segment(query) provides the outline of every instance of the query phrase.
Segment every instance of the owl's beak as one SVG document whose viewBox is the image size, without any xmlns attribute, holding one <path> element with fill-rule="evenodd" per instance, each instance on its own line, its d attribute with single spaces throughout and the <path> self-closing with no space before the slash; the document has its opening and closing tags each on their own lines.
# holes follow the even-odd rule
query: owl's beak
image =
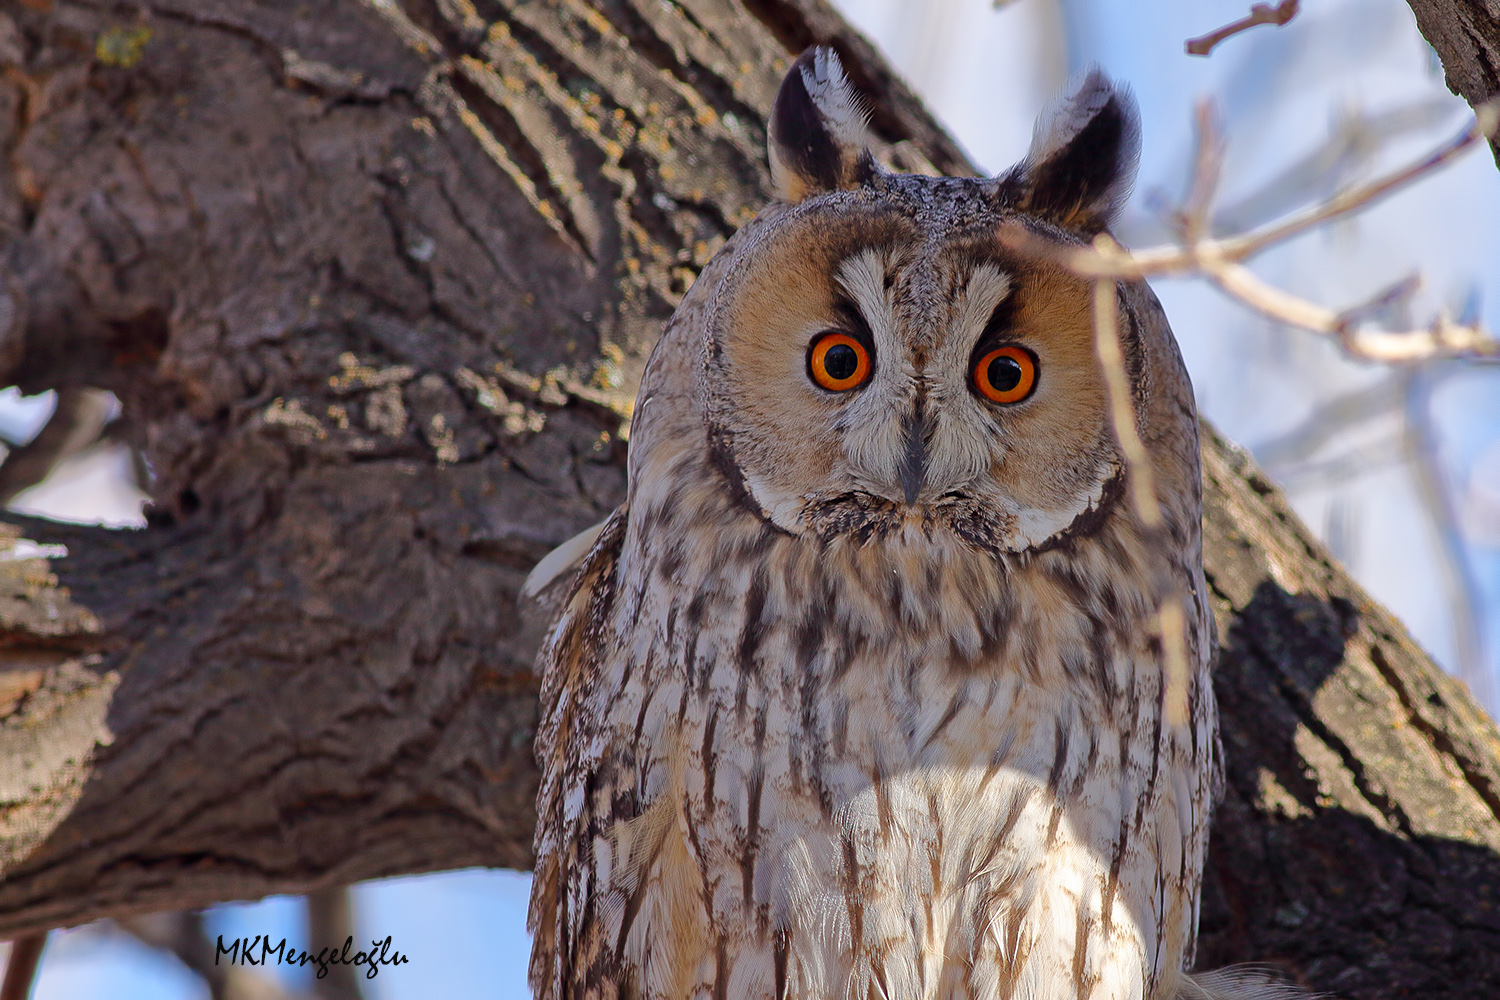
<svg viewBox="0 0 1500 1000">
<path fill-rule="evenodd" d="M 920 399 L 914 411 L 904 422 L 907 438 L 906 450 L 899 469 L 899 475 L 907 506 L 913 505 L 926 480 L 928 421 Z"/>
</svg>

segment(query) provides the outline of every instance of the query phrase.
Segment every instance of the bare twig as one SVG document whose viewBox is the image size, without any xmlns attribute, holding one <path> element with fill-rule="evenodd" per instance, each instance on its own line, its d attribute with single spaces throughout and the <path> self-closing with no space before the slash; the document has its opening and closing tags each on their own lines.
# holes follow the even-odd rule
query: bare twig
<svg viewBox="0 0 1500 1000">
<path fill-rule="evenodd" d="M 1340 326 L 1352 327 L 1365 320 L 1375 318 L 1379 314 L 1414 295 L 1422 287 L 1422 279 L 1419 273 L 1414 272 L 1382 289 L 1364 302 L 1344 309 L 1339 315 Z"/>
<path fill-rule="evenodd" d="M 1403 379 L 1399 375 L 1386 377 L 1372 385 L 1336 397 L 1319 404 L 1301 424 L 1289 431 L 1254 448 L 1256 459 L 1265 468 L 1279 475 L 1284 468 L 1308 459 L 1339 433 L 1354 425 L 1391 412 L 1398 402 L 1403 388 Z"/>
<path fill-rule="evenodd" d="M 1458 134 L 1421 159 L 1370 182 L 1344 189 L 1314 208 L 1241 237 L 1224 241 L 1221 251 L 1228 259 L 1243 260 L 1270 246 L 1336 218 L 1366 207 L 1456 158 L 1484 139 L 1494 135 L 1500 114 L 1500 102 L 1493 101 L 1478 108 L 1475 117 Z"/>
<path fill-rule="evenodd" d="M 1095 347 L 1104 377 L 1111 424 L 1126 464 L 1129 495 L 1137 517 L 1147 529 L 1155 529 L 1162 525 L 1162 516 L 1156 500 L 1150 461 L 1138 432 L 1131 394 L 1118 335 L 1118 310 L 1116 281 L 1111 280 L 1094 281 L 1094 313 Z M 1100 241 L 1114 242 L 1101 233 Z"/>
<path fill-rule="evenodd" d="M 1225 145 L 1219 133 L 1213 103 L 1205 98 L 1195 105 L 1195 128 L 1197 137 L 1194 173 L 1188 196 L 1175 218 L 1178 230 L 1189 244 L 1200 243 L 1208 234 L 1209 218 L 1218 190 L 1222 169 Z"/>
<path fill-rule="evenodd" d="M 1093 283 L 1095 347 L 1106 389 L 1108 415 L 1126 467 L 1131 505 L 1149 533 L 1164 523 L 1155 495 L 1149 459 L 1138 432 L 1118 334 L 1117 281 L 1157 274 L 1199 274 L 1232 297 L 1274 319 L 1334 337 L 1349 356 L 1385 361 L 1416 361 L 1439 357 L 1500 355 L 1500 344 L 1477 324 L 1461 326 L 1442 314 L 1425 330 L 1399 332 L 1362 330 L 1360 322 L 1415 290 L 1416 278 L 1407 278 L 1356 307 L 1339 312 L 1305 300 L 1263 282 L 1241 263 L 1260 251 L 1331 220 L 1352 213 L 1441 166 L 1495 131 L 1500 109 L 1499 101 L 1481 107 L 1472 123 L 1463 132 L 1421 160 L 1377 180 L 1340 191 L 1322 205 L 1246 235 L 1222 239 L 1211 238 L 1210 217 L 1222 167 L 1222 145 L 1210 106 L 1200 105 L 1197 112 L 1198 147 L 1192 184 L 1186 201 L 1173 216 L 1179 244 L 1130 254 L 1107 234 L 1099 234 L 1089 247 L 1062 243 L 1016 223 L 1001 226 L 1000 241 L 1021 252 L 1052 259 Z M 1164 578 L 1156 588 L 1161 601 L 1157 615 L 1166 681 L 1163 710 L 1174 725 L 1187 719 L 1188 676 L 1184 611 L 1180 596 Z M 1476 673 L 1470 683 L 1479 699 L 1487 701 L 1488 687 Z"/>
<path fill-rule="evenodd" d="M 315 948 L 327 944 L 336 948 L 353 934 L 352 907 L 348 887 L 338 886 L 312 892 L 306 897 L 308 910 L 309 936 Z M 329 975 L 315 982 L 314 995 L 322 1000 L 360 1000 L 362 993 L 360 980 L 353 965 L 337 965 L 329 967 Z"/>
<path fill-rule="evenodd" d="M 185 910 L 155 913 L 113 920 L 115 926 L 148 946 L 165 951 L 203 979 L 212 1000 L 320 1000 L 321 995 L 289 990 L 276 978 L 259 970 L 235 964 L 218 964 L 213 940 L 209 937 L 202 912 Z"/>
<path fill-rule="evenodd" d="M 0 1000 L 26 1000 L 30 997 L 47 937 L 46 932 L 21 936 L 12 942 L 3 980 L 0 984 Z"/>
<path fill-rule="evenodd" d="M 1278 470 L 1275 475 L 1277 483 L 1289 494 L 1307 490 L 1326 489 L 1345 484 L 1352 480 L 1384 471 L 1404 462 L 1403 448 L 1399 433 L 1385 436 L 1326 460 L 1306 463 Z"/>
<path fill-rule="evenodd" d="M 1397 293 L 1406 293 L 1410 280 L 1380 294 L 1373 302 L 1340 312 L 1308 301 L 1265 283 L 1240 263 L 1267 248 L 1331 220 L 1355 212 L 1440 167 L 1494 132 L 1500 119 L 1499 99 L 1481 106 L 1475 118 L 1461 133 L 1421 160 L 1371 182 L 1346 189 L 1312 209 L 1245 235 L 1220 239 L 1205 237 L 1219 167 L 1218 140 L 1210 115 L 1200 110 L 1197 164 L 1190 198 L 1176 215 L 1180 243 L 1129 253 L 1112 240 L 1097 241 L 1091 246 L 1064 243 L 1017 225 L 1002 226 L 1001 241 L 1019 252 L 1053 259 L 1079 276 L 1095 280 L 1109 278 L 1137 280 L 1156 275 L 1200 275 L 1243 304 L 1275 320 L 1336 338 L 1347 354 L 1365 360 L 1407 362 L 1439 357 L 1500 357 L 1500 343 L 1478 323 L 1462 324 L 1441 313 L 1426 329 L 1407 331 L 1362 330 L 1359 323 L 1374 307 Z"/>
<path fill-rule="evenodd" d="M 1253 5 L 1248 16 L 1199 37 L 1188 40 L 1185 44 L 1186 54 L 1204 56 L 1209 55 L 1213 48 L 1226 39 L 1258 25 L 1271 24 L 1282 26 L 1289 22 L 1299 11 L 1299 0 L 1282 0 L 1280 4 L 1257 3 Z"/>
<path fill-rule="evenodd" d="M 1149 457 L 1139 433 L 1119 337 L 1117 282 L 1109 278 L 1094 281 L 1094 324 L 1096 353 L 1105 382 L 1109 421 L 1123 456 L 1131 505 L 1149 535 L 1163 528 L 1164 520 L 1155 492 L 1154 477 Z M 1166 680 L 1163 709 L 1170 725 L 1185 725 L 1189 714 L 1188 698 L 1189 678 L 1186 644 L 1186 623 L 1181 593 L 1160 566 L 1155 574 L 1155 588 L 1160 600 L 1155 623 L 1161 639 Z M 1110 237 L 1100 233 L 1095 242 L 1108 252 L 1119 247 Z"/>
<path fill-rule="evenodd" d="M 1458 516 L 1438 461 L 1440 443 L 1430 418 L 1430 380 L 1413 370 L 1406 375 L 1405 412 L 1406 417 L 1405 450 L 1413 472 L 1422 502 L 1437 536 L 1439 563 L 1452 613 L 1458 673 L 1479 703 L 1492 712 L 1496 709 L 1491 673 L 1486 662 L 1483 624 L 1476 610 L 1480 605 L 1479 589 L 1468 560 Z"/>
<path fill-rule="evenodd" d="M 1387 144 L 1408 135 L 1423 134 L 1440 122 L 1446 122 L 1453 114 L 1451 98 L 1431 96 L 1383 111 L 1358 110 L 1341 113 L 1332 132 L 1322 144 L 1287 165 L 1256 188 L 1215 209 L 1214 229 L 1219 233 L 1245 232 L 1287 214 L 1304 203 L 1321 200 L 1327 191 L 1337 189 L 1358 171 L 1368 167 Z"/>
<path fill-rule="evenodd" d="M 1481 107 L 1481 114 L 1452 139 L 1417 162 L 1368 183 L 1345 189 L 1312 209 L 1247 234 L 1221 239 L 1203 239 L 1188 245 L 1161 246 L 1134 252 L 1099 253 L 1098 249 L 1058 243 L 1032 233 L 1030 241 L 1019 234 L 1013 241 L 1019 248 L 1055 258 L 1080 276 L 1138 279 L 1154 276 L 1180 275 L 1203 271 L 1204 264 L 1239 263 L 1274 245 L 1335 218 L 1357 211 L 1449 162 L 1495 131 L 1496 118 L 1500 118 L 1500 100 Z M 1202 151 L 1204 145 L 1215 140 L 1211 132 L 1200 131 L 1199 165 L 1212 161 Z"/>
<path fill-rule="evenodd" d="M 113 922 L 121 930 L 146 945 L 167 952 L 203 979 L 213 1000 L 232 1000 L 228 984 L 228 967 L 215 965 L 213 950 L 207 937 L 201 911 L 169 911 L 118 919 Z"/>
</svg>

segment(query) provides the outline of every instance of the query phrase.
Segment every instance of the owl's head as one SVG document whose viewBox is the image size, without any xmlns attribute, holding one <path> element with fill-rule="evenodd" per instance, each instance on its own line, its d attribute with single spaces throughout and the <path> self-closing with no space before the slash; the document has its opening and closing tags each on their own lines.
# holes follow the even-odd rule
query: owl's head
<svg viewBox="0 0 1500 1000">
<path fill-rule="evenodd" d="M 1090 286 L 1057 265 L 1008 253 L 1001 233 L 1015 222 L 1056 239 L 1084 242 L 1108 226 L 1134 179 L 1139 123 L 1132 98 L 1095 71 L 1084 78 L 1039 123 L 1027 158 L 998 178 L 947 178 L 894 174 L 881 169 L 867 147 L 864 112 L 831 50 L 813 48 L 797 59 L 780 90 L 769 125 L 769 159 L 779 198 L 740 234 L 722 265 L 704 278 L 697 391 L 715 460 L 736 496 L 787 533 L 866 538 L 904 527 L 946 532 L 992 552 L 1024 552 L 1054 539 L 1119 495 L 1121 465 L 1106 414 L 1106 395 L 1093 344 Z M 1149 398 L 1153 361 L 1181 368 L 1163 320 L 1143 338 L 1137 291 L 1123 293 L 1122 330 L 1138 400 Z"/>
</svg>

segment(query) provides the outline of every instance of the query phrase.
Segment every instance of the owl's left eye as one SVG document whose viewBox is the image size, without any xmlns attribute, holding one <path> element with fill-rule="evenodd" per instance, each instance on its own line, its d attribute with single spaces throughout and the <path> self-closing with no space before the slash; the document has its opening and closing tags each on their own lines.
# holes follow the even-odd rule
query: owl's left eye
<svg viewBox="0 0 1500 1000">
<path fill-rule="evenodd" d="M 862 343 L 847 334 L 831 332 L 822 335 L 812 343 L 808 360 L 810 376 L 817 385 L 829 391 L 842 392 L 855 388 L 867 381 L 872 369 L 869 351 Z"/>
<path fill-rule="evenodd" d="M 982 353 L 975 362 L 972 376 L 976 390 L 985 398 L 993 402 L 1005 404 L 1020 402 L 1029 396 L 1035 388 L 1037 375 L 1037 361 L 1031 352 L 1018 346 L 1007 345 Z"/>
</svg>

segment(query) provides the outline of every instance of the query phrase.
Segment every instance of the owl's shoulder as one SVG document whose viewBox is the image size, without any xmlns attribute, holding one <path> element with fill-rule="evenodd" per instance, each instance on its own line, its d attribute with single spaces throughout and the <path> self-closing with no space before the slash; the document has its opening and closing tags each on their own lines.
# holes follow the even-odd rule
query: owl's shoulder
<svg viewBox="0 0 1500 1000">
<path fill-rule="evenodd" d="M 592 544 L 569 564 L 558 569 L 559 581 L 551 585 L 561 588 L 560 611 L 539 652 L 537 668 L 541 678 L 541 716 L 537 739 L 537 754 L 545 775 L 556 776 L 567 770 L 567 753 L 573 713 L 580 709 L 576 695 L 597 669 L 606 644 L 609 612 L 613 604 L 619 558 L 625 536 L 627 513 L 623 505 L 595 530 Z"/>
<path fill-rule="evenodd" d="M 528 927 L 534 938 L 530 974 L 532 986 L 539 999 L 561 996 L 563 979 L 589 964 L 578 961 L 588 942 L 580 940 L 579 915 L 568 907 L 569 870 L 581 863 L 576 815 L 570 815 L 566 792 L 575 783 L 578 742 L 585 738 L 593 720 L 586 717 L 587 706 L 579 695 L 596 673 L 607 642 L 605 631 L 616 585 L 616 571 L 625 534 L 626 510 L 622 505 L 604 523 L 583 533 L 593 537 L 585 547 L 574 539 L 559 548 L 557 563 L 536 589 L 555 592 L 561 610 L 538 655 L 537 669 L 541 676 L 540 709 L 535 750 L 543 781 L 538 794 L 538 822 L 534 841 L 535 863 Z"/>
</svg>

